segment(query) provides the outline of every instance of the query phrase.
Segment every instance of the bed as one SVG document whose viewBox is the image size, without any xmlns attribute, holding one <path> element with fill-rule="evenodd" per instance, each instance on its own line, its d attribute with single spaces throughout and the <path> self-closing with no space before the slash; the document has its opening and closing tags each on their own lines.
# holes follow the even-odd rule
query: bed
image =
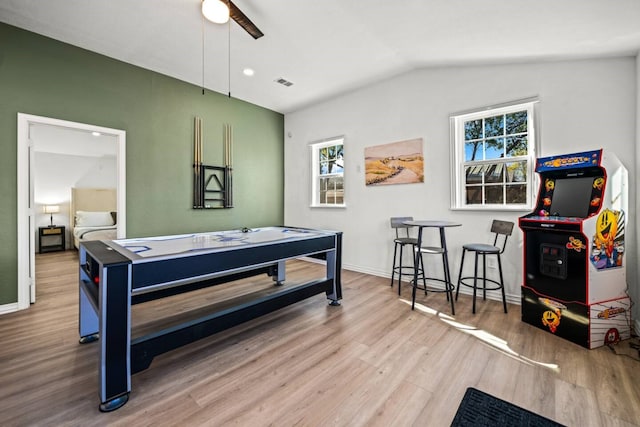
<svg viewBox="0 0 640 427">
<path fill-rule="evenodd" d="M 81 241 L 96 240 L 112 240 L 117 238 L 117 208 L 116 190 L 109 188 L 72 188 L 70 210 L 73 214 L 72 223 L 72 231 L 74 246 L 77 250 Z"/>
</svg>

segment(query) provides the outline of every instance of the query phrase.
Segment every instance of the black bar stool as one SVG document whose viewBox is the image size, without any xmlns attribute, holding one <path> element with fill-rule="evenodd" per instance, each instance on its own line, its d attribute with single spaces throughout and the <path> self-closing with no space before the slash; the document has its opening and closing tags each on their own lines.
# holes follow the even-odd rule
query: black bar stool
<svg viewBox="0 0 640 427">
<path fill-rule="evenodd" d="M 398 296 L 401 292 L 401 282 L 403 276 L 414 276 L 414 265 L 403 264 L 403 250 L 405 246 L 410 246 L 412 257 L 412 263 L 414 259 L 413 254 L 416 246 L 418 242 L 417 238 L 411 237 L 410 234 L 410 230 L 413 226 L 406 225 L 404 222 L 413 220 L 413 217 L 391 217 L 390 222 L 391 228 L 395 230 L 396 236 L 394 240 L 394 251 L 392 272 L 391 281 L 391 287 L 393 287 L 396 273 L 398 276 Z M 423 268 L 419 267 L 421 273 Z"/>
<path fill-rule="evenodd" d="M 503 303 L 504 312 L 507 313 L 507 308 L 501 262 L 501 254 L 504 252 L 508 238 L 512 233 L 514 223 L 506 221 L 494 220 L 492 224 L 491 231 L 495 235 L 493 245 L 481 243 L 464 244 L 460 267 L 459 276 L 456 292 L 456 302 L 458 297 L 459 291 L 461 285 L 467 286 L 473 288 L 473 296 L 472 313 L 476 313 L 476 303 L 477 285 L 478 279 L 482 279 L 483 300 L 486 300 L 486 290 L 501 290 Z M 496 255 L 499 272 L 499 281 L 487 278 L 486 269 L 486 255 Z M 475 254 L 474 275 L 462 277 L 465 255 L 467 251 L 474 252 Z M 481 255 L 483 268 L 482 277 L 478 277 L 478 262 Z M 487 281 L 496 286 L 491 287 L 487 287 Z M 502 240 L 501 247 L 497 246 L 499 238 Z M 473 284 L 467 282 L 473 278 Z"/>
</svg>

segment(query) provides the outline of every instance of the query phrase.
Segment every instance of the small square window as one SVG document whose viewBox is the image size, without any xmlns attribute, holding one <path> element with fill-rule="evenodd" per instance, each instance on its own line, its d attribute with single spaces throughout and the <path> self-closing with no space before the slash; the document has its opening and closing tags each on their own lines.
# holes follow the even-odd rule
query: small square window
<svg viewBox="0 0 640 427">
<path fill-rule="evenodd" d="M 344 189 L 344 169 L 345 163 L 343 146 L 344 138 L 341 137 L 310 144 L 311 149 L 312 191 L 312 206 L 318 206 L 322 207 L 331 206 L 345 206 Z"/>
</svg>

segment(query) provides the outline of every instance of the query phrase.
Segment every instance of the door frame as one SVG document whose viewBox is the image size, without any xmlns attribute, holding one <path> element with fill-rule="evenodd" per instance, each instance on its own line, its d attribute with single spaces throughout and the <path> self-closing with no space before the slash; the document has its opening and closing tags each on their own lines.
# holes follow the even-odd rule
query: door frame
<svg viewBox="0 0 640 427">
<path fill-rule="evenodd" d="M 35 300 L 35 222 L 33 182 L 33 173 L 31 166 L 33 161 L 30 134 L 31 126 L 36 124 L 51 125 L 73 129 L 106 134 L 116 137 L 117 146 L 116 159 L 117 187 L 116 185 L 118 218 L 117 227 L 117 238 L 126 238 L 126 132 L 122 130 L 22 113 L 18 113 L 17 120 L 17 225 L 18 295 L 17 310 L 27 309 Z"/>
</svg>

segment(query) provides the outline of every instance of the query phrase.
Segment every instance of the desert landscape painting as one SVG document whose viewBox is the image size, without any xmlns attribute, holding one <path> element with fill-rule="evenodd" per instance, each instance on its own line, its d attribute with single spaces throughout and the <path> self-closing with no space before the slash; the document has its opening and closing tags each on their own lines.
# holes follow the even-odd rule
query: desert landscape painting
<svg viewBox="0 0 640 427">
<path fill-rule="evenodd" d="M 422 147 L 423 143 L 421 138 L 374 146 L 365 148 L 365 173 L 366 185 L 384 185 L 399 184 L 420 183 L 424 181 L 423 151 Z"/>
</svg>

